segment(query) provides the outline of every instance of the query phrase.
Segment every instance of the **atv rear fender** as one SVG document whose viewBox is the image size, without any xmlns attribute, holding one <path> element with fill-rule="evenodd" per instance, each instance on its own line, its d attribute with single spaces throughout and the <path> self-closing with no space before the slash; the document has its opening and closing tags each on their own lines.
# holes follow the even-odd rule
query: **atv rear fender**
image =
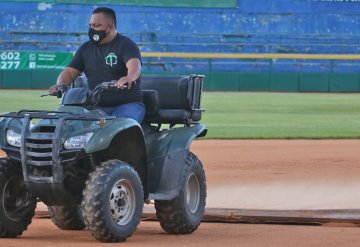
<svg viewBox="0 0 360 247">
<path fill-rule="evenodd" d="M 205 125 L 201 124 L 197 124 L 190 127 L 175 128 L 151 135 L 147 137 L 148 157 L 148 170 L 149 192 L 149 199 L 156 200 L 170 200 L 177 196 L 181 189 L 181 185 L 180 184 L 183 171 L 185 164 L 186 156 L 192 141 L 197 137 L 205 136 L 207 131 Z"/>
</svg>

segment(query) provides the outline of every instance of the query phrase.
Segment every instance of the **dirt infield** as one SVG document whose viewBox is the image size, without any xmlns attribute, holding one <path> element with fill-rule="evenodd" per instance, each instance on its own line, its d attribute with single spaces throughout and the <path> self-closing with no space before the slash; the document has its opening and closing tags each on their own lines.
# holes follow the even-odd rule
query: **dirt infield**
<svg viewBox="0 0 360 247">
<path fill-rule="evenodd" d="M 258 140 L 212 141 L 205 140 L 193 142 L 192 148 L 203 162 L 207 176 L 209 196 L 206 204 L 211 207 L 278 209 L 308 209 L 331 208 L 358 208 L 360 204 L 360 140 Z"/>
<path fill-rule="evenodd" d="M 360 202 L 360 140 L 326 140 L 322 141 L 314 140 L 307 141 L 303 140 L 289 141 L 280 140 L 264 141 L 251 140 L 247 141 L 221 141 L 203 140 L 194 142 L 191 148 L 199 157 L 202 161 L 206 172 L 208 188 L 207 207 L 263 209 L 336 209 L 359 208 Z M 322 226 L 273 225 L 253 224 L 233 224 L 203 223 L 195 234 L 184 236 L 177 236 L 169 235 L 163 232 L 158 222 L 142 222 L 133 236 L 123 245 L 142 246 L 253 246 L 352 246 L 360 246 L 360 228 L 350 224 L 345 225 L 333 224 Z M 115 244 L 101 244 L 94 241 L 86 231 L 60 231 L 53 225 L 49 219 L 35 218 L 32 224 L 22 237 L 15 239 L 0 239 L 0 246 L 71 246 L 115 246 Z"/>
<path fill-rule="evenodd" d="M 227 246 L 232 247 L 236 246 L 247 247 L 305 247 L 327 247 L 331 246 L 352 247 L 358 247 L 360 243 L 360 229 L 353 227 L 334 227 L 271 225 L 235 224 L 220 224 L 216 223 L 202 224 L 196 232 L 190 235 L 170 235 L 163 232 L 157 222 L 141 222 L 137 230 L 132 237 L 124 243 L 107 244 L 96 242 L 87 231 L 63 231 L 59 230 L 53 225 L 49 219 L 35 219 L 29 229 L 24 235 L 16 239 L 0 239 L 0 247 L 95 247 L 132 246 L 165 247 L 171 246 L 178 247 L 189 246 L 210 247 Z"/>
</svg>

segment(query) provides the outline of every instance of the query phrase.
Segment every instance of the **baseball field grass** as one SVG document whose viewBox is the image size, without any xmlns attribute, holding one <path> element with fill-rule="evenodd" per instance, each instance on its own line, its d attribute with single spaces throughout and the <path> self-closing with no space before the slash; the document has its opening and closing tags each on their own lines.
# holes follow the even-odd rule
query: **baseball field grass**
<svg viewBox="0 0 360 247">
<path fill-rule="evenodd" d="M 307 93 L 255 93 L 233 92 L 203 92 L 202 107 L 206 110 L 203 114 L 202 122 L 206 124 L 209 130 L 206 138 L 213 139 L 343 139 L 360 138 L 360 94 L 343 94 Z M 11 111 L 17 111 L 21 109 L 36 109 L 51 110 L 55 109 L 59 101 L 56 97 L 39 97 L 47 90 L 0 90 L 0 113 Z"/>
<path fill-rule="evenodd" d="M 239 139 L 323 139 L 356 138 L 360 138 L 360 94 L 336 94 L 314 93 L 243 93 L 239 92 L 229 93 L 213 92 L 215 93 L 205 93 L 203 97 L 203 107 L 207 110 L 204 114 L 203 121 L 207 126 L 209 130 L 209 137 L 214 138 Z"/>
</svg>

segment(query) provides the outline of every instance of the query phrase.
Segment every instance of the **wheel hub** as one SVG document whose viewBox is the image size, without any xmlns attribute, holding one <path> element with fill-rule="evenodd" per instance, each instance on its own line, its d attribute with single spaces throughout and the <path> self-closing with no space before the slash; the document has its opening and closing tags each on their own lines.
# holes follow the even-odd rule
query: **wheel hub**
<svg viewBox="0 0 360 247">
<path fill-rule="evenodd" d="M 126 202 L 123 198 L 120 198 L 117 202 L 117 206 L 120 207 L 125 206 Z"/>
<path fill-rule="evenodd" d="M 122 179 L 117 182 L 113 187 L 111 191 L 109 204 L 112 217 L 115 223 L 119 225 L 125 225 L 129 223 L 135 211 L 136 202 L 135 193 L 133 189 L 130 180 Z"/>
<path fill-rule="evenodd" d="M 197 176 L 193 173 L 188 177 L 186 193 L 187 204 L 189 209 L 191 213 L 195 213 L 198 210 L 200 201 L 200 184 Z"/>
</svg>

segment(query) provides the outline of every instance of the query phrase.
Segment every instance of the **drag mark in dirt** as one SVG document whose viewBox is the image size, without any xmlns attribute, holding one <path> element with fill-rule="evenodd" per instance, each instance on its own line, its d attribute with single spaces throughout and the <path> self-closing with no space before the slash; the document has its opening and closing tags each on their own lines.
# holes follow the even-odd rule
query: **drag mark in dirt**
<svg viewBox="0 0 360 247">
<path fill-rule="evenodd" d="M 305 181 L 285 181 L 262 183 L 249 183 L 243 184 L 223 185 L 210 188 L 207 199 L 207 206 L 217 208 L 257 209 L 276 210 L 308 210 L 331 209 L 358 209 L 360 204 L 360 182 L 320 181 Z"/>
</svg>

